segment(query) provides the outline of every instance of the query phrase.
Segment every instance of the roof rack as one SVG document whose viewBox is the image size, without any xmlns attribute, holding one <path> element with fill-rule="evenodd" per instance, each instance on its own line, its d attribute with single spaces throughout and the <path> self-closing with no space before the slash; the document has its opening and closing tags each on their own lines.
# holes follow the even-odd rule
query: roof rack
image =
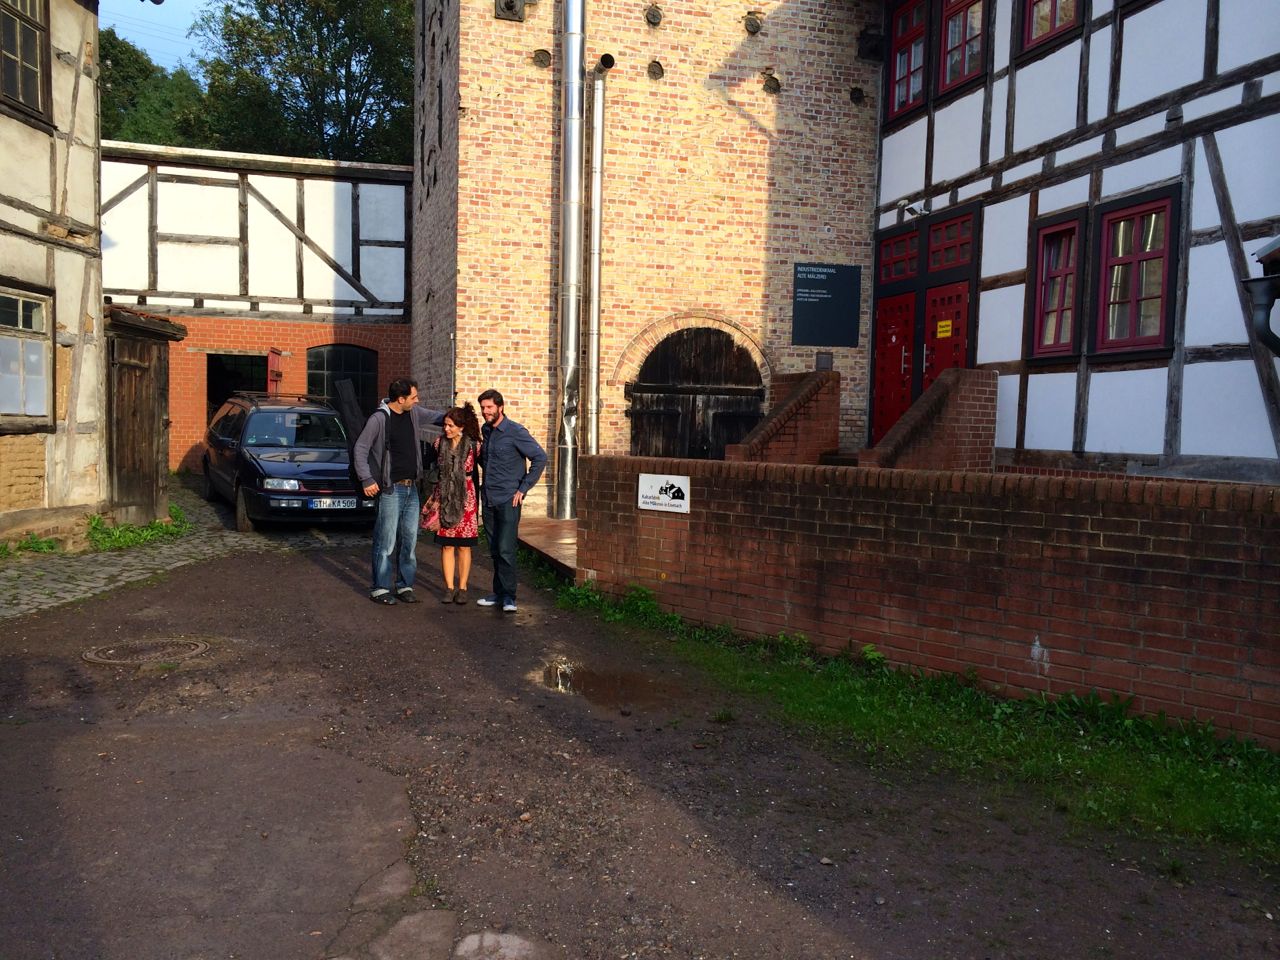
<svg viewBox="0 0 1280 960">
<path fill-rule="evenodd" d="M 237 390 L 232 392 L 232 396 L 258 400 L 298 401 L 320 405 L 332 408 L 333 404 L 327 397 L 317 395 L 282 393 L 271 393 L 264 391 Z"/>
</svg>

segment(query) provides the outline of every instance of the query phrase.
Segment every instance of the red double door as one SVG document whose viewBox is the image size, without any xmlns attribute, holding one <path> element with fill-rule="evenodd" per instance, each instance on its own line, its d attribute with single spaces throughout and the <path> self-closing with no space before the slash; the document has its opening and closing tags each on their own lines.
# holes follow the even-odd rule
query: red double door
<svg viewBox="0 0 1280 960">
<path fill-rule="evenodd" d="M 970 279 L 954 280 L 958 267 L 962 273 L 971 260 L 971 244 L 954 244 L 956 232 L 971 238 L 972 221 L 955 226 L 956 220 L 930 228 L 930 250 L 924 280 L 953 279 L 945 283 L 883 295 L 877 299 L 875 318 L 871 443 L 877 443 L 945 369 L 967 365 L 970 322 Z M 884 284 L 890 291 L 914 286 L 916 260 L 913 255 L 897 273 L 901 280 Z M 894 281 L 892 260 L 888 272 L 882 259 L 880 279 Z M 882 258 L 889 245 L 905 250 L 900 237 L 882 243 Z M 934 233 L 953 241 L 938 246 Z M 919 299 L 923 298 L 923 323 L 918 315 Z"/>
</svg>

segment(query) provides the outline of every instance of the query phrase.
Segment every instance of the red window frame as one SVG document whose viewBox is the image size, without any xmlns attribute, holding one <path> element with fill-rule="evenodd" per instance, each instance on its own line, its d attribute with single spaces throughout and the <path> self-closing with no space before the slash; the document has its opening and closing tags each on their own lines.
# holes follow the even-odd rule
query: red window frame
<svg viewBox="0 0 1280 960">
<path fill-rule="evenodd" d="M 1075 336 L 1079 321 L 1080 243 L 1081 231 L 1079 222 L 1075 220 L 1042 228 L 1037 237 L 1036 281 L 1036 300 L 1033 333 L 1032 356 L 1039 357 L 1069 355 L 1074 353 Z M 1050 321 L 1052 325 L 1049 344 L 1045 342 Z M 1061 244 L 1065 244 L 1066 251 L 1063 257 Z"/>
<path fill-rule="evenodd" d="M 943 0 L 940 22 L 940 56 L 938 68 L 938 91 L 942 93 L 982 74 L 985 68 L 985 12 L 984 0 Z M 950 55 L 958 52 L 961 68 L 959 73 L 950 73 Z M 960 31 L 958 36 L 952 34 L 952 25 L 958 25 Z M 976 31 L 970 32 L 976 21 Z"/>
<path fill-rule="evenodd" d="M 914 231 L 882 240 L 880 244 L 880 282 L 889 283 L 912 278 L 919 274 L 919 231 Z"/>
<path fill-rule="evenodd" d="M 928 270 L 933 271 L 950 269 L 970 264 L 973 256 L 973 214 L 965 214 L 930 226 L 928 238 Z"/>
<path fill-rule="evenodd" d="M 926 35 L 928 19 L 925 0 L 917 0 L 894 11 L 889 66 L 888 117 L 892 118 L 924 104 L 926 89 Z M 900 103 L 898 99 L 898 87 L 904 84 L 908 98 Z M 912 78 L 918 75 L 919 81 L 915 96 L 911 98 Z M 900 69 L 900 57 L 905 54 L 905 71 Z"/>
<path fill-rule="evenodd" d="M 1164 346 L 1167 336 L 1171 281 L 1172 201 L 1168 198 L 1112 211 L 1103 217 L 1100 227 L 1100 273 L 1095 339 L 1095 349 L 1099 352 L 1116 352 Z M 1155 239 L 1141 241 L 1141 228 L 1148 215 L 1163 216 L 1163 227 L 1157 247 Z M 1127 251 L 1115 252 L 1117 230 L 1129 222 Z M 1142 333 L 1143 317 L 1155 317 L 1158 322 L 1154 332 Z M 1112 313 L 1123 314 L 1124 326 L 1123 334 L 1116 331 Z M 1159 275 L 1156 285 L 1151 283 L 1152 265 L 1158 265 Z M 1159 289 L 1152 294 L 1153 285 Z"/>
<path fill-rule="evenodd" d="M 1023 21 L 1023 49 L 1030 49 L 1075 27 L 1080 22 L 1080 10 L 1083 0 L 1026 0 Z M 1033 35 L 1036 19 L 1037 7 L 1048 12 L 1049 29 L 1039 35 Z M 1070 10 L 1065 16 L 1063 10 Z"/>
</svg>

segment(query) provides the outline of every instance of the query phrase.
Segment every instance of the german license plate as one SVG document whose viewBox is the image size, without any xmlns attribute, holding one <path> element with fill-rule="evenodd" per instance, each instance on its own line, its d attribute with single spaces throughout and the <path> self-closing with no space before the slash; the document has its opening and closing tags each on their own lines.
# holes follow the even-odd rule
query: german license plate
<svg viewBox="0 0 1280 960">
<path fill-rule="evenodd" d="M 309 508 L 314 509 L 355 509 L 358 501 L 354 498 L 315 498 L 308 501 Z"/>
</svg>

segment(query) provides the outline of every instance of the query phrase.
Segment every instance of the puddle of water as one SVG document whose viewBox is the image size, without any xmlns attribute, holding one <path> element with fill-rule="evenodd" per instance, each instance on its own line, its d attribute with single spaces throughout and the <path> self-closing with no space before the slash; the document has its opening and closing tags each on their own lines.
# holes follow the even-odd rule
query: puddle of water
<svg viewBox="0 0 1280 960">
<path fill-rule="evenodd" d="M 542 671 L 541 682 L 547 688 L 561 693 L 580 696 L 596 706 L 617 709 L 650 706 L 674 699 L 678 693 L 677 686 L 661 683 L 645 673 L 625 671 L 601 671 L 564 659 L 558 659 L 547 664 Z"/>
</svg>

